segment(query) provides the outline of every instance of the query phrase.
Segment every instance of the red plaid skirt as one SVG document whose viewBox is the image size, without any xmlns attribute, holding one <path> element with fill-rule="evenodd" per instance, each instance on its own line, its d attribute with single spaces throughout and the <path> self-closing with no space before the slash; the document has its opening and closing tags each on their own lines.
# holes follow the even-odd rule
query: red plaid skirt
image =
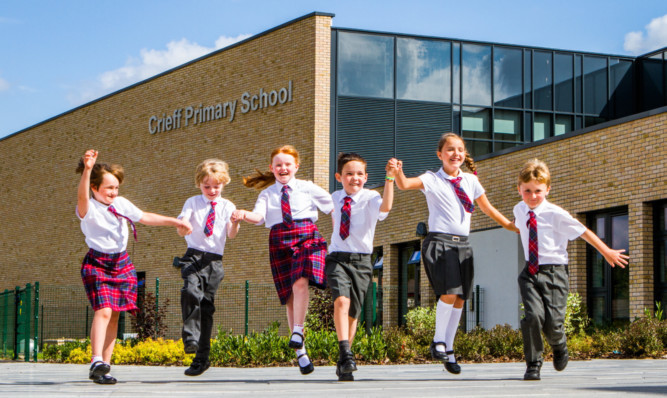
<svg viewBox="0 0 667 398">
<path fill-rule="evenodd" d="M 276 289 L 282 305 L 286 304 L 292 292 L 292 287 L 295 282 L 302 277 L 308 278 L 310 285 L 323 289 L 326 285 L 324 269 L 325 268 L 326 242 L 315 225 L 310 219 L 296 220 L 289 227 L 282 223 L 274 225 L 271 229 L 269 237 L 269 244 L 271 268 Z"/>
<path fill-rule="evenodd" d="M 137 297 L 137 277 L 135 269 L 126 251 L 114 254 L 103 253 L 90 249 L 83 261 L 81 269 L 81 275 L 88 298 L 94 311 L 104 308 L 110 308 L 114 311 L 129 311 L 134 314 L 138 309 L 136 305 Z"/>
</svg>

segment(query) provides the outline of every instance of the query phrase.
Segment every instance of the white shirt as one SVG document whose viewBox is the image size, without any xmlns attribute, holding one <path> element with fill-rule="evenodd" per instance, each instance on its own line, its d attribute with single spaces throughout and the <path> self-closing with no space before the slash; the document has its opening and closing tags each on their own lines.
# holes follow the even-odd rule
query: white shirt
<svg viewBox="0 0 667 398">
<path fill-rule="evenodd" d="M 290 193 L 289 191 L 291 212 L 293 220 L 306 219 L 310 219 L 313 223 L 317 221 L 318 217 L 317 209 L 326 214 L 330 213 L 333 209 L 333 201 L 329 193 L 312 182 L 294 178 L 287 183 L 290 188 Z M 254 208 L 253 212 L 260 215 L 262 219 L 257 225 L 264 223 L 268 229 L 275 225 L 283 222 L 281 206 L 282 184 L 277 182 L 263 190 L 259 195 Z"/>
<path fill-rule="evenodd" d="M 203 195 L 198 195 L 187 199 L 178 218 L 188 220 L 192 226 L 192 233 L 185 236 L 188 247 L 206 252 L 224 255 L 224 250 L 226 242 L 228 229 L 227 229 L 232 213 L 236 208 L 232 202 L 226 199 L 219 197 L 212 201 L 216 202 L 215 211 L 215 219 L 213 229 L 213 233 L 207 237 L 204 232 L 206 225 L 206 221 L 211 208 L 210 201 Z"/>
<path fill-rule="evenodd" d="M 568 255 L 567 250 L 568 240 L 573 240 L 579 237 L 586 231 L 586 227 L 563 209 L 549 202 L 545 199 L 539 206 L 531 210 L 535 213 L 537 224 L 538 248 L 538 258 L 539 264 L 568 264 Z M 530 209 L 526 203 L 522 201 L 517 204 L 513 209 L 515 220 L 515 224 L 519 229 L 524 250 L 524 254 L 527 262 L 529 257 L 529 232 L 527 224 Z"/>
<path fill-rule="evenodd" d="M 382 203 L 382 197 L 378 192 L 366 189 L 362 189 L 351 197 L 350 234 L 344 241 L 339 235 L 341 214 L 341 209 L 344 203 L 344 199 L 348 196 L 344 190 L 335 191 L 332 196 L 335 207 L 332 214 L 333 220 L 333 232 L 328 251 L 331 252 L 341 252 L 371 254 L 373 250 L 373 242 L 376 224 L 378 220 L 384 220 L 388 216 L 388 212 L 380 212 L 380 207 Z"/>
<path fill-rule="evenodd" d="M 92 198 L 89 201 L 88 210 L 85 216 L 81 219 L 77 208 L 75 213 L 81 221 L 81 229 L 85 236 L 85 240 L 88 247 L 100 252 L 111 254 L 122 252 L 126 250 L 129 235 L 129 231 L 126 219 L 116 216 L 108 210 L 108 205 L 103 204 Z M 143 212 L 128 200 L 118 195 L 114 200 L 112 204 L 118 213 L 129 218 L 136 224 L 143 216 Z"/>
<path fill-rule="evenodd" d="M 426 198 L 429 211 L 429 215 L 428 224 L 430 232 L 437 232 L 463 236 L 469 236 L 471 218 L 471 214 L 465 211 L 456 193 L 452 183 L 445 181 L 455 178 L 447 175 L 442 168 L 436 173 L 429 171 L 419 176 L 424 186 L 422 190 Z M 475 175 L 469 173 L 459 172 L 458 177 L 462 177 L 460 185 L 464 191 L 473 202 L 486 192 Z"/>
</svg>

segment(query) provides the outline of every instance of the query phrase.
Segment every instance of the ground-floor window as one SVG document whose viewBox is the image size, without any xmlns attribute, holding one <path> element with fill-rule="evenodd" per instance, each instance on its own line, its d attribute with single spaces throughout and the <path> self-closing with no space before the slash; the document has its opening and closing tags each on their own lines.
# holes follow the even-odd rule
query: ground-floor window
<svg viewBox="0 0 667 398">
<path fill-rule="evenodd" d="M 655 263 L 655 302 L 661 302 L 663 310 L 667 304 L 667 252 L 666 248 L 667 244 L 667 200 L 656 204 L 654 208 L 654 213 L 655 219 L 654 224 L 655 238 L 654 243 Z"/>
<path fill-rule="evenodd" d="M 594 322 L 601 324 L 614 324 L 629 322 L 629 268 L 612 267 L 607 264 L 603 256 L 589 244 L 587 248 L 588 284 L 588 306 L 590 315 Z M 617 249 L 624 249 L 629 256 L 628 219 L 627 207 L 593 214 L 588 217 L 589 228 L 603 241 L 610 247 Z"/>
<path fill-rule="evenodd" d="M 408 311 L 419 306 L 421 301 L 419 288 L 420 282 L 420 266 L 421 262 L 420 241 L 413 241 L 398 245 L 399 253 L 399 312 L 398 317 L 399 325 L 405 325 L 405 316 Z"/>
</svg>

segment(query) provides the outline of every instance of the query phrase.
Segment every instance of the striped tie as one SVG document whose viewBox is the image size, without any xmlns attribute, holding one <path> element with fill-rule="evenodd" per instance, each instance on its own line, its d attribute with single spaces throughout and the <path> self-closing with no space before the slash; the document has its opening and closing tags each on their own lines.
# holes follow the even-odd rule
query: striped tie
<svg viewBox="0 0 667 398">
<path fill-rule="evenodd" d="M 283 219 L 283 223 L 287 225 L 292 224 L 292 218 L 291 209 L 289 201 L 289 188 L 286 184 L 282 189 L 281 202 L 281 208 Z"/>
<path fill-rule="evenodd" d="M 539 270 L 538 251 L 537 223 L 535 215 L 533 211 L 529 211 L 529 219 L 527 222 L 527 226 L 529 230 L 529 257 L 528 261 L 529 273 L 534 276 Z"/>
<path fill-rule="evenodd" d="M 345 240 L 349 236 L 350 230 L 351 203 L 352 199 L 348 195 L 344 199 L 344 203 L 341 209 L 341 219 L 339 233 L 341 239 Z"/>
<path fill-rule="evenodd" d="M 205 235 L 208 237 L 212 235 L 215 219 L 215 207 L 217 203 L 215 202 L 210 202 L 211 206 L 211 208 L 207 216 L 205 229 L 204 230 Z"/>
<path fill-rule="evenodd" d="M 471 213 L 473 212 L 475 207 L 471 200 L 461 187 L 460 184 L 462 177 L 458 177 L 453 179 L 447 179 L 452 185 L 455 191 L 455 192 L 466 212 Z"/>
<path fill-rule="evenodd" d="M 117 212 L 117 211 L 112 204 L 108 207 L 108 211 L 109 211 L 117 217 L 115 218 L 119 218 L 121 217 L 129 221 L 130 224 L 132 229 L 135 241 L 139 240 L 137 238 L 136 227 L 133 221 L 129 218 Z"/>
</svg>

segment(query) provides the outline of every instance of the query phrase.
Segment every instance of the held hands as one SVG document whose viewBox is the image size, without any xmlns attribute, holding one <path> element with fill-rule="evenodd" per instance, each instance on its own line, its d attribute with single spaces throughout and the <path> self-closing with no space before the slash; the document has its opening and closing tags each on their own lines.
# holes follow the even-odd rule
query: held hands
<svg viewBox="0 0 667 398">
<path fill-rule="evenodd" d="M 616 265 L 622 268 L 626 268 L 625 267 L 628 263 L 629 256 L 620 253 L 625 252 L 625 249 L 617 249 L 619 250 L 609 248 L 609 249 L 602 253 L 601 253 L 612 268 Z"/>
<path fill-rule="evenodd" d="M 239 223 L 240 221 L 244 221 L 246 216 L 247 211 L 238 209 L 233 211 L 230 220 L 233 223 Z"/>
<path fill-rule="evenodd" d="M 179 219 L 180 223 L 181 224 L 177 226 L 177 231 L 179 235 L 179 236 L 183 237 L 192 233 L 192 227 L 189 221 L 183 219 Z"/>
<path fill-rule="evenodd" d="M 388 161 L 388 162 L 385 169 L 386 171 L 386 175 L 390 177 L 395 177 L 398 173 L 398 164 L 400 161 L 394 158 L 393 158 Z"/>
<path fill-rule="evenodd" d="M 91 149 L 87 151 L 86 151 L 82 159 L 85 169 L 89 170 L 92 169 L 96 162 L 96 160 L 98 155 L 98 151 Z"/>
</svg>

